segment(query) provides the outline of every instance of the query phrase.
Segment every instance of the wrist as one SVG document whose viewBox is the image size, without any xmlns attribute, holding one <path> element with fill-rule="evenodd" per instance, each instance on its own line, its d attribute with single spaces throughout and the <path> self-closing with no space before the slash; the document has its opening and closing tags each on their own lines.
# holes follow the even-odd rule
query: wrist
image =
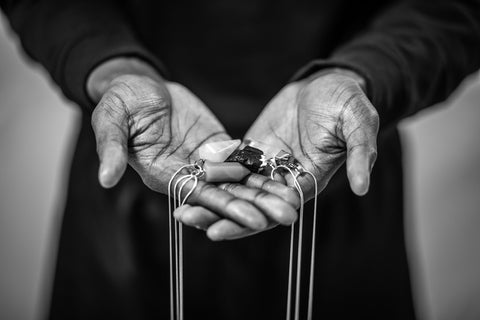
<svg viewBox="0 0 480 320">
<path fill-rule="evenodd" d="M 361 88 L 365 93 L 366 91 L 366 82 L 365 78 L 356 72 L 350 69 L 342 68 L 326 68 L 328 69 L 323 69 L 314 73 L 307 78 L 308 82 L 311 82 L 318 78 L 331 75 L 335 75 L 349 79 L 350 79 L 356 82 Z"/>
<path fill-rule="evenodd" d="M 107 91 L 111 84 L 116 78 L 127 75 L 135 75 L 147 77 L 157 81 L 164 81 L 155 68 L 154 68 L 146 62 L 138 58 L 132 57 L 117 57 L 104 62 L 95 68 L 90 74 L 87 80 L 86 87 L 87 92 L 90 98 L 96 103 L 100 100 L 104 93 Z"/>
</svg>

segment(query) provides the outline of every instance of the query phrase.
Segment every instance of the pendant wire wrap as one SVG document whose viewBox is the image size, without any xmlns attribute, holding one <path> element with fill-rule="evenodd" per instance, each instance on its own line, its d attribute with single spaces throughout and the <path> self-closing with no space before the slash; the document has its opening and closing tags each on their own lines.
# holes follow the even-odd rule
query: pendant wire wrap
<svg viewBox="0 0 480 320">
<path fill-rule="evenodd" d="M 184 320 L 184 286 L 183 231 L 182 224 L 173 217 L 173 212 L 178 208 L 184 205 L 197 186 L 199 178 L 205 173 L 201 159 L 194 164 L 184 165 L 173 174 L 168 184 L 169 230 L 170 274 L 170 320 Z M 304 192 L 298 180 L 299 176 L 304 174 L 311 176 L 314 182 L 314 196 L 310 263 L 308 285 L 307 320 L 312 320 L 313 312 L 314 273 L 317 212 L 317 201 L 318 185 L 316 177 L 310 172 L 301 167 L 295 168 L 281 164 L 277 165 L 272 158 L 271 180 L 274 180 L 274 173 L 280 169 L 286 170 L 292 177 L 294 186 L 300 197 L 300 201 L 298 229 L 295 280 L 293 274 L 295 259 L 294 255 L 295 247 L 295 223 L 291 225 L 289 256 L 288 279 L 286 313 L 286 320 L 291 320 L 293 315 L 293 320 L 300 320 L 301 296 L 301 282 L 304 214 Z M 189 188 L 184 197 L 181 196 L 185 188 Z M 293 300 L 293 289 L 296 295 Z M 292 311 L 292 298 L 294 303 Z M 295 288 L 292 282 L 295 281 Z"/>
<path fill-rule="evenodd" d="M 313 299 L 314 277 L 315 254 L 316 232 L 317 199 L 318 187 L 317 178 L 310 172 L 301 167 L 301 170 L 292 168 L 284 165 L 273 166 L 271 173 L 271 178 L 274 179 L 274 173 L 279 169 L 284 169 L 292 176 L 295 189 L 299 194 L 301 202 L 299 212 L 298 234 L 297 245 L 296 270 L 295 283 L 294 316 L 294 320 L 300 320 L 301 294 L 301 280 L 302 260 L 303 238 L 304 216 L 304 194 L 297 177 L 302 174 L 310 175 L 313 179 L 314 183 L 314 198 L 313 219 L 310 260 L 308 293 L 307 312 L 307 320 L 311 320 L 313 315 Z M 291 320 L 292 316 L 293 267 L 294 263 L 295 231 L 295 224 L 292 224 L 290 236 L 289 263 L 286 312 L 286 320 Z"/>
<path fill-rule="evenodd" d="M 191 165 L 184 165 L 173 174 L 168 185 L 169 227 L 169 241 L 170 263 L 170 320 L 184 320 L 184 309 L 183 305 L 184 299 L 184 293 L 183 289 L 184 285 L 183 268 L 184 263 L 183 258 L 183 225 L 173 218 L 173 212 L 179 207 L 185 204 L 187 200 L 194 191 L 198 183 L 198 178 L 204 174 L 203 168 L 196 163 Z M 182 194 L 183 190 L 191 180 L 193 183 L 183 199 Z M 173 182 L 182 172 L 188 170 L 188 174 L 184 174 L 175 181 L 173 188 L 172 187 Z"/>
</svg>

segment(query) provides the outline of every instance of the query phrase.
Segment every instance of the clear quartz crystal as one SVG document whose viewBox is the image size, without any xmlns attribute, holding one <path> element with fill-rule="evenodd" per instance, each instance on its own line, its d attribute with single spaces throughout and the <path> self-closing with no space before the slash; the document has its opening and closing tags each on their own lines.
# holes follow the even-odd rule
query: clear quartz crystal
<svg viewBox="0 0 480 320">
<path fill-rule="evenodd" d="M 234 140 L 230 140 L 213 142 L 202 145 L 199 149 L 199 153 L 200 159 L 206 160 L 214 162 L 221 162 L 225 161 L 232 152 L 241 144 L 241 140 L 238 139 Z"/>
</svg>

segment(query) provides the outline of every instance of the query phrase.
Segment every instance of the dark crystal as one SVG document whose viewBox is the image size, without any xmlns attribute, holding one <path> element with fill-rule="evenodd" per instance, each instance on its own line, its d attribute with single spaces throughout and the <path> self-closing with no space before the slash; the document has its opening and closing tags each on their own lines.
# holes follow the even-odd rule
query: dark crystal
<svg viewBox="0 0 480 320">
<path fill-rule="evenodd" d="M 261 150 L 247 145 L 242 149 L 237 149 L 224 161 L 229 162 L 236 162 L 240 163 L 254 173 L 258 173 L 262 171 L 264 166 L 261 164 L 263 163 L 262 159 L 263 153 Z"/>
</svg>

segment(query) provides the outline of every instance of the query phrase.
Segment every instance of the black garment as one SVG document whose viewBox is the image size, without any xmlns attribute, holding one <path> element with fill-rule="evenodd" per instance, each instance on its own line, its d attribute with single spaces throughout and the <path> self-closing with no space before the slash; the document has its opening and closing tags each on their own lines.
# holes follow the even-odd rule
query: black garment
<svg viewBox="0 0 480 320">
<path fill-rule="evenodd" d="M 93 136 L 89 124 L 89 113 L 94 107 L 85 94 L 85 83 L 90 71 L 101 62 L 115 56 L 137 56 L 153 64 L 167 77 L 188 87 L 208 105 L 233 136 L 240 137 L 265 104 L 301 66 L 313 61 L 296 74 L 297 79 L 323 67 L 336 66 L 354 69 L 367 79 L 368 94 L 380 115 L 379 156 L 374 170 L 369 194 L 359 199 L 349 191 L 343 167 L 320 197 L 315 303 L 314 317 L 320 319 L 413 319 L 414 315 L 403 234 L 403 203 L 400 142 L 394 124 L 403 117 L 446 98 L 464 77 L 480 67 L 480 1 L 350 1 L 346 0 L 302 1 L 190 1 L 158 1 L 54 0 L 32 1 L 0 1 L 27 53 L 45 66 L 66 95 L 86 110 L 73 164 L 59 250 L 51 311 L 51 319 L 162 319 L 168 317 L 168 237 L 165 198 L 148 190 L 132 170 L 128 170 L 120 184 L 111 190 L 103 190 L 97 183 L 97 161 Z M 221 243 L 210 243 L 202 232 L 188 228 L 185 235 L 186 319 L 282 319 L 285 306 L 289 231 L 286 227 L 241 240 Z"/>
</svg>

